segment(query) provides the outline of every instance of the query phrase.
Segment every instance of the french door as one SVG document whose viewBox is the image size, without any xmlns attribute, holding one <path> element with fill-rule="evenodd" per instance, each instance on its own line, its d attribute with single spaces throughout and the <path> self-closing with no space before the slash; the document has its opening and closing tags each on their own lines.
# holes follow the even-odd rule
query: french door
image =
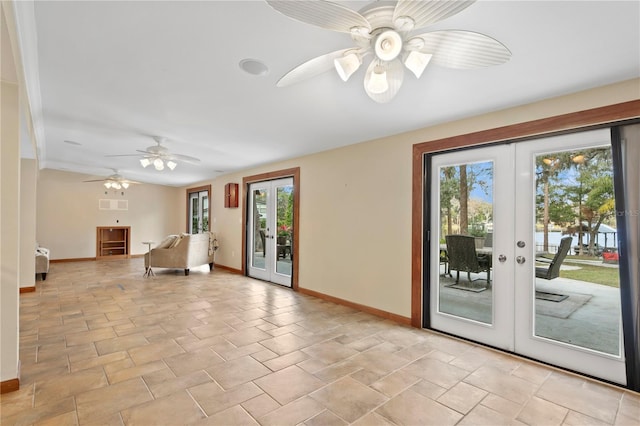
<svg viewBox="0 0 640 426">
<path fill-rule="evenodd" d="M 248 275 L 252 277 L 291 287 L 291 281 L 293 262 L 293 196 L 294 192 L 293 177 L 249 184 L 247 248 Z"/>
<path fill-rule="evenodd" d="M 609 129 L 593 131 L 434 155 L 430 159 L 429 171 L 431 180 L 429 250 L 429 320 L 432 328 L 534 358 L 538 360 L 622 384 L 626 382 L 621 326 L 619 282 L 617 265 L 605 262 L 602 252 L 616 253 L 615 238 L 608 238 L 609 247 L 602 247 L 602 230 L 615 228 L 612 169 Z M 474 241 L 466 251 L 489 269 L 461 264 L 453 247 L 448 247 L 446 235 L 462 234 Z M 571 238 L 571 248 L 567 256 L 556 255 L 561 239 Z M 543 274 L 554 260 L 561 258 L 559 276 Z"/>
<path fill-rule="evenodd" d="M 210 231 L 209 230 L 209 190 L 201 190 L 203 191 L 189 192 L 189 227 L 188 232 L 191 234 L 196 234 Z"/>
</svg>

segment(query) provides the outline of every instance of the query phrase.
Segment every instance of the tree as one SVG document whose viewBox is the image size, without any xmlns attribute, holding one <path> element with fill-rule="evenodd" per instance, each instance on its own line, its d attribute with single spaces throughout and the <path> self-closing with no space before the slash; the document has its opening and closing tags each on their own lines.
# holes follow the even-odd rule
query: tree
<svg viewBox="0 0 640 426">
<path fill-rule="evenodd" d="M 454 200 L 458 198 L 459 184 L 455 167 L 445 167 L 441 169 L 440 180 L 440 199 L 441 217 L 445 217 L 447 222 L 447 227 L 445 235 L 453 234 L 453 208 Z"/>
<path fill-rule="evenodd" d="M 589 236 L 588 255 L 596 255 L 595 244 L 600 225 L 614 214 L 615 208 L 613 181 L 611 149 L 607 147 L 589 149 L 580 154 L 572 156 L 570 183 L 564 187 L 568 199 L 573 203 L 574 209 L 577 205 L 577 225 L 579 254 L 583 254 L 583 244 L 582 237 L 585 232 Z"/>
<path fill-rule="evenodd" d="M 459 182 L 460 218 L 460 234 L 464 235 L 468 235 L 468 205 L 469 187 L 467 177 L 467 164 L 462 164 L 464 165 L 459 166 L 459 170 L 460 176 Z"/>
<path fill-rule="evenodd" d="M 287 187 L 281 187 L 277 189 L 277 231 L 279 236 L 283 237 L 287 237 L 291 235 L 293 220 L 293 187 L 285 186 Z"/>
<path fill-rule="evenodd" d="M 441 167 L 440 172 L 440 184 L 439 188 L 440 200 L 441 233 L 447 235 L 456 232 L 454 228 L 455 218 L 458 217 L 458 227 L 457 232 L 464 235 L 485 233 L 484 224 L 493 218 L 492 203 L 486 199 L 482 200 L 471 199 L 472 192 L 476 189 L 481 189 L 487 196 L 491 192 L 493 185 L 493 162 L 482 162 L 455 166 Z M 444 221 L 446 219 L 446 228 Z"/>
</svg>

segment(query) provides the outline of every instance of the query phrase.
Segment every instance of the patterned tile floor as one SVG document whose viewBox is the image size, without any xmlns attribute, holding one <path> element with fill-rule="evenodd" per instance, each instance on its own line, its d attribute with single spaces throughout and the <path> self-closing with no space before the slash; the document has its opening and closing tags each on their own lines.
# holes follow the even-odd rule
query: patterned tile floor
<svg viewBox="0 0 640 426">
<path fill-rule="evenodd" d="M 52 264 L 47 280 L 37 282 L 37 292 L 21 295 L 20 330 L 21 390 L 1 396 L 1 425 L 168 425 L 191 424 L 232 425 L 484 425 L 513 424 L 548 425 L 639 425 L 640 395 L 427 331 L 404 327 L 357 311 L 262 282 L 205 267 L 185 278 L 180 271 L 157 269 L 155 279 L 142 278 L 142 259 Z"/>
</svg>

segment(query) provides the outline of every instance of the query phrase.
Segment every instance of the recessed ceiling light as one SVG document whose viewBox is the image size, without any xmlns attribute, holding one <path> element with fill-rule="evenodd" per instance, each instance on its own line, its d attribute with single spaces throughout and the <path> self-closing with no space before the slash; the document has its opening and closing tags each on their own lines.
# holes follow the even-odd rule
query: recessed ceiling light
<svg viewBox="0 0 640 426">
<path fill-rule="evenodd" d="M 240 68 L 244 71 L 250 74 L 259 76 L 268 74 L 268 67 L 262 62 L 258 60 L 254 59 L 244 59 L 239 62 Z"/>
<path fill-rule="evenodd" d="M 67 144 L 79 146 L 83 144 L 77 142 L 68 140 L 64 140 L 64 143 L 68 143 Z"/>
</svg>

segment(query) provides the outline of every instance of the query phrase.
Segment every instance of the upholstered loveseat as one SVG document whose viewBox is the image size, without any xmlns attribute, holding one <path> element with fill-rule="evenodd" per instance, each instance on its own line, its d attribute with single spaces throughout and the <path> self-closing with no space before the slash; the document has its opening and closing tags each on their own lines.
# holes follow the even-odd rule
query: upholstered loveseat
<svg viewBox="0 0 640 426">
<path fill-rule="evenodd" d="M 208 264 L 212 271 L 214 264 L 214 254 L 218 247 L 216 237 L 214 233 L 207 232 L 200 234 L 191 234 L 171 235 L 164 239 L 160 244 L 145 255 L 145 271 L 150 267 L 154 268 L 158 267 L 165 268 L 184 269 L 185 275 L 189 275 L 190 268 Z"/>
</svg>

